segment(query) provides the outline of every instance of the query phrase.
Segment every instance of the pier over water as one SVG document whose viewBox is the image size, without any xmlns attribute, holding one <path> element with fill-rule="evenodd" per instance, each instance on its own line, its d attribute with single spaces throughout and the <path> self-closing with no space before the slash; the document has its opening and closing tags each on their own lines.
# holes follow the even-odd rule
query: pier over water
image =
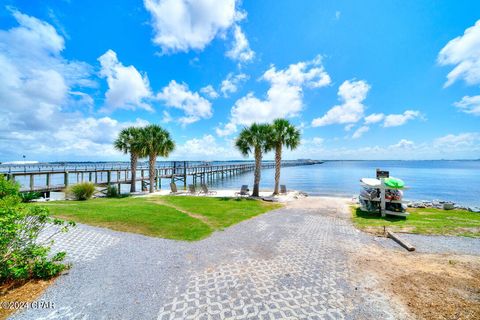
<svg viewBox="0 0 480 320">
<path fill-rule="evenodd" d="M 4 174 L 9 179 L 20 183 L 22 192 L 32 191 L 41 192 L 61 191 L 72 185 L 83 182 L 91 182 L 98 186 L 117 185 L 119 190 L 122 184 L 131 184 L 131 169 L 129 164 L 124 162 L 115 163 L 45 163 L 21 165 L 0 165 L 0 174 Z M 254 170 L 256 164 L 252 161 L 222 162 L 178 161 L 162 161 L 157 163 L 154 180 L 157 190 L 162 188 L 162 179 L 168 182 L 177 182 L 183 184 L 185 189 L 189 178 L 193 184 L 205 183 Z M 141 183 L 143 188 L 150 181 L 148 164 L 141 162 L 137 167 L 137 177 L 135 183 Z M 315 160 L 282 160 L 282 167 L 301 166 L 318 164 L 323 162 Z M 262 168 L 274 168 L 276 164 L 272 161 L 262 161 Z"/>
</svg>

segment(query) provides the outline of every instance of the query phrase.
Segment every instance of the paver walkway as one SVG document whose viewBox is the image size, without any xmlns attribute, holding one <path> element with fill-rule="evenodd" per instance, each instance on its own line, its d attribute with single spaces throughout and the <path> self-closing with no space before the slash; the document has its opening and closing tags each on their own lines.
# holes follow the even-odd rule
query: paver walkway
<svg viewBox="0 0 480 320">
<path fill-rule="evenodd" d="M 57 250 L 67 250 L 74 266 L 67 275 L 61 276 L 40 299 L 54 303 L 55 309 L 27 310 L 15 315 L 13 319 L 360 319 L 396 319 L 401 317 L 385 296 L 371 289 L 376 278 L 356 279 L 355 265 L 351 265 L 349 255 L 362 245 L 375 245 L 373 238 L 354 229 L 344 215 L 345 205 L 340 200 L 326 202 L 315 207 L 296 205 L 271 212 L 231 227 L 202 241 L 191 243 L 152 238 L 81 225 L 74 231 L 57 240 Z"/>
</svg>

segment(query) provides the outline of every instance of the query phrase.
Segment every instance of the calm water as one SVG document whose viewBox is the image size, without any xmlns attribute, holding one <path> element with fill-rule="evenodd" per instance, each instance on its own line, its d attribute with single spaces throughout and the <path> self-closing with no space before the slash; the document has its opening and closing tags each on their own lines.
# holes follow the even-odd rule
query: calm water
<svg viewBox="0 0 480 320">
<path fill-rule="evenodd" d="M 480 161 L 328 161 L 320 165 L 316 165 L 282 168 L 281 184 L 286 184 L 288 189 L 301 190 L 313 195 L 334 195 L 351 196 L 360 192 L 359 179 L 363 177 L 374 177 L 376 168 L 390 171 L 391 176 L 402 178 L 410 189 L 405 191 L 405 199 L 416 200 L 446 200 L 469 206 L 480 206 Z M 239 189 L 242 184 L 246 184 L 252 187 L 253 181 L 253 172 L 247 173 L 210 182 L 212 188 L 225 189 Z M 272 190 L 274 182 L 274 169 L 264 169 L 262 173 L 261 188 Z M 52 184 L 63 184 L 63 175 L 52 176 Z M 41 185 L 45 184 L 44 177 L 39 176 L 35 181 L 35 185 Z M 168 188 L 168 179 L 162 179 L 162 188 Z M 88 164 L 67 164 L 67 167 L 80 167 Z M 122 191 L 126 193 L 129 189 L 128 185 L 122 185 Z M 99 166 L 116 166 L 120 164 L 104 163 Z M 64 165 L 51 164 L 56 168 L 63 169 Z M 19 179 L 24 186 L 28 186 L 28 181 Z M 72 174 L 69 181 L 74 181 L 76 174 Z M 128 168 L 128 163 L 119 163 Z M 159 163 L 164 166 L 170 163 Z"/>
<path fill-rule="evenodd" d="M 281 184 L 286 184 L 288 189 L 302 190 L 312 195 L 338 195 L 351 196 L 359 192 L 359 179 L 363 177 L 375 177 L 375 169 L 390 170 L 390 175 L 404 180 L 409 189 L 405 191 L 405 199 L 416 200 L 432 200 L 436 199 L 453 201 L 467 206 L 480 206 L 480 161 L 328 161 L 319 165 L 282 168 Z M 219 188 L 238 188 L 243 184 L 253 185 L 253 172 L 215 182 L 214 187 Z M 269 169 L 262 172 L 261 188 L 272 189 L 274 181 L 274 169 Z"/>
</svg>

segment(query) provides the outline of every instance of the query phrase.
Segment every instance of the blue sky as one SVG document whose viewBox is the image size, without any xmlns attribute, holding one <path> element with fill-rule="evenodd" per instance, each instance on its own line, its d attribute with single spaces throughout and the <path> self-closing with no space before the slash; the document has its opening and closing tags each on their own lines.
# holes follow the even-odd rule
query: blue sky
<svg viewBox="0 0 480 320">
<path fill-rule="evenodd" d="M 241 128 L 253 122 L 267 122 L 277 117 L 285 117 L 302 129 L 302 147 L 286 154 L 286 158 L 354 159 L 480 159 L 480 21 L 480 1 L 246 1 L 224 0 L 34 1 L 3 0 L 0 5 L 0 161 L 18 160 L 24 155 L 31 160 L 103 160 L 128 159 L 112 149 L 111 144 L 119 130 L 130 125 L 160 124 L 171 132 L 178 146 L 171 159 L 237 159 L 241 157 L 231 144 Z"/>
</svg>

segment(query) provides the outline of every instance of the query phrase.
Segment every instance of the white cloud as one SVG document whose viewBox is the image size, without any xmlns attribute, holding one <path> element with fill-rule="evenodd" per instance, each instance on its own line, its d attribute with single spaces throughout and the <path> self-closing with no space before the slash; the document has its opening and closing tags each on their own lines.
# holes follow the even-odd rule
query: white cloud
<svg viewBox="0 0 480 320">
<path fill-rule="evenodd" d="M 340 19 L 341 15 L 341 11 L 336 11 L 335 14 L 335 19 L 338 20 Z"/>
<path fill-rule="evenodd" d="M 365 124 L 371 124 L 381 122 L 385 117 L 386 116 L 382 113 L 374 113 L 367 116 L 364 118 L 365 122 Z"/>
<path fill-rule="evenodd" d="M 478 20 L 474 26 L 467 28 L 462 36 L 459 36 L 449 41 L 445 47 L 441 50 L 438 56 L 438 63 L 441 65 L 455 65 L 454 69 L 447 75 L 447 80 L 444 86 L 447 87 L 449 86 L 459 79 L 463 79 L 466 83 L 471 85 L 480 83 L 480 20 Z"/>
<path fill-rule="evenodd" d="M 223 129 L 221 128 L 222 124 L 219 124 L 219 127 L 216 128 L 216 134 L 221 137 L 227 136 L 232 134 L 236 132 L 237 130 L 237 126 L 233 123 L 228 123 L 224 125 Z"/>
<path fill-rule="evenodd" d="M 92 79 L 93 75 L 92 67 L 84 62 L 68 60 L 61 56 L 65 46 L 65 41 L 50 24 L 14 10 L 12 14 L 19 25 L 8 30 L 0 30 L 0 111 L 0 158 L 7 160 L 18 160 L 23 153 L 29 160 L 73 160 L 99 158 L 118 158 L 120 154 L 112 149 L 112 141 L 119 131 L 127 125 L 144 125 L 146 121 L 138 119 L 133 122 L 120 122 L 109 117 L 97 118 L 83 116 L 82 111 L 91 111 L 94 101 L 84 90 L 97 85 Z"/>
<path fill-rule="evenodd" d="M 356 81 L 347 80 L 339 87 L 338 94 L 339 98 L 342 103 L 341 105 L 337 105 L 332 108 L 323 116 L 312 121 L 312 126 L 316 127 L 334 124 L 345 124 L 358 122 L 363 116 L 365 107 L 363 104 L 363 100 L 365 100 L 370 87 L 367 82 L 362 80 Z"/>
<path fill-rule="evenodd" d="M 237 7 L 240 1 L 234 0 L 144 0 L 145 7 L 152 16 L 152 26 L 154 30 L 154 35 L 153 42 L 161 47 L 163 53 L 169 53 L 182 51 L 185 52 L 191 49 L 203 50 L 216 36 L 224 37 L 226 31 L 237 21 L 241 19 L 245 16 Z"/>
<path fill-rule="evenodd" d="M 147 75 L 142 76 L 134 66 L 124 66 L 118 59 L 116 54 L 113 50 L 109 50 L 97 59 L 101 65 L 100 76 L 107 78 L 108 89 L 105 95 L 105 106 L 104 111 L 112 111 L 116 109 L 132 109 L 141 108 L 146 110 L 153 111 L 150 105 L 144 101 L 152 95 Z"/>
<path fill-rule="evenodd" d="M 394 114 L 386 115 L 384 120 L 383 127 L 390 127 L 401 126 L 405 124 L 410 120 L 412 120 L 421 116 L 420 111 L 408 110 L 401 114 Z"/>
<path fill-rule="evenodd" d="M 213 87 L 212 85 L 208 85 L 200 89 L 200 93 L 201 92 L 207 96 L 212 99 L 215 99 L 219 97 L 219 95 Z"/>
<path fill-rule="evenodd" d="M 271 66 L 263 75 L 261 79 L 270 83 L 270 87 L 264 100 L 258 98 L 251 92 L 245 96 L 236 101 L 231 110 L 230 122 L 227 125 L 231 128 L 238 125 L 249 125 L 255 122 L 267 122 L 277 118 L 289 118 L 297 116 L 303 108 L 303 87 L 317 88 L 329 85 L 331 81 L 330 77 L 323 67 L 321 56 L 317 56 L 314 60 L 292 64 L 287 69 L 277 70 L 275 66 Z M 223 129 L 219 129 L 217 133 L 235 132 L 233 130 Z"/>
<path fill-rule="evenodd" d="M 225 79 L 221 82 L 221 86 L 220 90 L 224 96 L 225 97 L 229 97 L 229 95 L 238 91 L 238 87 L 240 84 L 248 79 L 247 75 L 242 73 L 234 75 L 233 73 L 229 73 Z"/>
<path fill-rule="evenodd" d="M 203 119 L 209 119 L 212 115 L 211 103 L 196 92 L 191 92 L 186 84 L 180 84 L 173 80 L 164 88 L 155 96 L 160 100 L 164 102 L 166 106 L 175 108 L 184 111 L 184 117 L 179 118 L 178 121 L 184 125 L 190 124 Z"/>
<path fill-rule="evenodd" d="M 389 148 L 394 149 L 409 149 L 413 148 L 415 144 L 413 141 L 405 139 L 401 139 L 397 144 L 390 145 Z"/>
<path fill-rule="evenodd" d="M 359 138 L 365 133 L 369 131 L 369 127 L 367 126 L 362 126 L 356 130 L 353 134 L 352 137 L 353 139 L 357 139 Z"/>
<path fill-rule="evenodd" d="M 212 135 L 205 135 L 200 138 L 195 138 L 187 140 L 185 143 L 178 145 L 176 149 L 172 155 L 172 157 L 180 159 L 198 159 L 207 160 L 225 159 L 230 157 L 237 160 L 240 155 L 232 146 L 224 146 L 220 145 Z"/>
<path fill-rule="evenodd" d="M 92 98 L 80 90 L 86 87 L 95 85 L 91 79 L 92 67 L 82 62 L 65 60 L 61 55 L 65 45 L 64 40 L 50 24 L 12 9 L 12 14 L 19 25 L 8 30 L 0 30 L 0 108 L 2 112 L 2 120 L 0 124 L 0 132 L 27 130 L 43 130 L 55 128 L 61 119 L 60 114 L 69 104 L 74 102 L 80 106 L 84 103 L 88 108 Z"/>
<path fill-rule="evenodd" d="M 319 137 L 315 137 L 312 139 L 312 143 L 316 145 L 322 145 L 324 142 L 325 141 L 324 138 Z"/>
<path fill-rule="evenodd" d="M 450 147 L 454 148 L 463 147 L 478 146 L 480 141 L 480 133 L 462 133 L 457 135 L 453 134 L 449 134 L 445 136 L 438 138 L 434 140 L 434 146 L 439 147 Z"/>
<path fill-rule="evenodd" d="M 480 116 L 480 95 L 476 95 L 478 96 L 465 96 L 459 101 L 453 104 L 463 112 L 477 116 Z"/>
<path fill-rule="evenodd" d="M 234 28 L 234 39 L 232 47 L 229 51 L 226 52 L 226 55 L 230 58 L 241 62 L 245 62 L 249 61 L 253 59 L 255 54 L 253 50 L 250 49 L 249 43 L 247 39 L 240 26 L 236 25 Z"/>
</svg>

